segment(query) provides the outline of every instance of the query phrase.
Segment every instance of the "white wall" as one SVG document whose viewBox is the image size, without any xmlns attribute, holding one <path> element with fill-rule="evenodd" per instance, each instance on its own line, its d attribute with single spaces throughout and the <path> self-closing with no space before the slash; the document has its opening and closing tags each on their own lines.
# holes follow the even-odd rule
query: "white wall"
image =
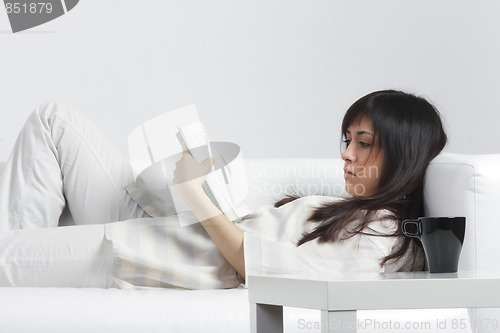
<svg viewBox="0 0 500 333">
<path fill-rule="evenodd" d="M 88 115 L 125 153 L 127 133 L 141 121 L 173 108 L 195 103 L 214 140 L 235 142 L 242 146 L 245 157 L 337 157 L 339 152 L 340 122 L 347 107 L 359 97 L 373 90 L 392 88 L 402 89 L 429 97 L 443 113 L 451 141 L 447 151 L 466 153 L 499 153 L 496 97 L 500 89 L 500 19 L 500 2 L 496 0 L 469 1 L 457 0 L 246 0 L 82 0 L 73 10 L 56 20 L 23 33 L 11 34 L 4 8 L 0 8 L 0 159 L 6 159 L 25 118 L 40 102 L 57 100 L 72 104 Z"/>
</svg>

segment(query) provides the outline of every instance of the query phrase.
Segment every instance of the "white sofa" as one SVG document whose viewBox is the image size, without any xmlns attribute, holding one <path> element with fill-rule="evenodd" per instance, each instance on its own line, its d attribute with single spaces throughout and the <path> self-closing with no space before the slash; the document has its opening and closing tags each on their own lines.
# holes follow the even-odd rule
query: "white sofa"
<svg viewBox="0 0 500 333">
<path fill-rule="evenodd" d="M 195 291 L 167 289 L 137 290 L 133 289 L 23 288 L 0 288 L 0 332 L 107 332 L 111 330 L 121 332 L 177 332 L 250 332 L 249 308 L 246 289 L 242 288 L 227 290 L 201 290 Z M 496 240 L 497 208 L 500 203 L 500 174 L 497 170 L 500 163 L 500 155 L 463 155 L 444 153 L 433 161 L 427 173 L 425 192 L 427 216 L 467 216 L 467 230 L 459 270 L 488 271 L 498 270 L 500 263 L 496 254 L 500 252 L 500 242 Z M 342 164 L 341 159 L 248 159 L 246 163 L 249 189 L 248 204 L 252 209 L 282 197 L 283 193 L 294 189 L 304 195 L 322 193 L 329 195 L 344 196 Z M 303 309 L 285 309 L 285 327 L 287 332 L 320 332 L 315 324 L 319 322 L 319 313 Z M 500 320 L 500 312 L 492 308 L 471 313 L 472 317 Z M 397 312 L 398 317 L 428 319 L 437 312 L 421 311 L 417 313 Z M 439 314 L 460 317 L 464 313 L 456 310 Z M 386 317 L 391 313 L 378 311 L 364 315 Z"/>
</svg>

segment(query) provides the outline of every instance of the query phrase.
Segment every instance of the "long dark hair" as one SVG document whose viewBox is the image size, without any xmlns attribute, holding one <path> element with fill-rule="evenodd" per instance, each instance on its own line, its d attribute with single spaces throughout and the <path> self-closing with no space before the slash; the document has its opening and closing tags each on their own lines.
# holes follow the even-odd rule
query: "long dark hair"
<svg viewBox="0 0 500 333">
<path fill-rule="evenodd" d="M 375 194 L 365 197 L 352 197 L 335 203 L 322 205 L 314 210 L 308 221 L 318 224 L 310 233 L 305 233 L 299 241 L 298 246 L 315 239 L 319 242 L 332 242 L 351 237 L 359 233 L 372 234 L 365 231 L 377 212 L 386 208 L 390 213 L 385 217 L 398 222 L 398 229 L 392 234 L 378 236 L 400 237 L 399 246 L 380 261 L 381 266 L 391 260 L 398 260 L 408 251 L 411 242 L 415 242 L 414 251 L 422 246 L 413 238 L 404 237 L 401 230 L 401 221 L 410 218 L 416 218 L 424 215 L 423 196 L 423 189 L 425 173 L 430 161 L 441 152 L 447 141 L 440 115 L 436 108 L 425 99 L 408 93 L 392 90 L 385 90 L 371 93 L 359 99 L 347 110 L 342 123 L 342 133 L 344 137 L 351 124 L 366 117 L 371 120 L 374 132 L 374 141 L 382 148 L 384 159 L 379 188 Z M 278 207 L 300 197 L 297 195 L 290 195 L 274 204 Z M 360 224 L 347 232 L 346 225 L 358 219 Z"/>
</svg>

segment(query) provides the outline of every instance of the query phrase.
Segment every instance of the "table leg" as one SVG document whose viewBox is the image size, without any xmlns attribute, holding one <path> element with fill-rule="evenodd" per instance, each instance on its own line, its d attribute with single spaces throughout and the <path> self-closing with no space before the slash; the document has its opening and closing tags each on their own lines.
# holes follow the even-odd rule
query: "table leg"
<svg viewBox="0 0 500 333">
<path fill-rule="evenodd" d="M 263 304 L 254 303 L 250 303 L 250 312 L 251 317 L 250 319 L 251 333 L 280 333 L 284 331 L 283 324 L 283 307 L 279 306 Z"/>
<path fill-rule="evenodd" d="M 357 311 L 333 311 L 321 310 L 321 333 L 357 333 Z"/>
</svg>

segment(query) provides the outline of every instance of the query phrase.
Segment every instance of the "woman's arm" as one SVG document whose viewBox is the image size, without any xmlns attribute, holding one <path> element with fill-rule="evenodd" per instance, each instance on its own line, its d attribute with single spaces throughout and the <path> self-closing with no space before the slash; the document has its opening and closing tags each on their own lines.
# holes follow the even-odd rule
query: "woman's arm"
<svg viewBox="0 0 500 333">
<path fill-rule="evenodd" d="M 221 253 L 241 277 L 245 277 L 244 249 L 243 244 L 243 232 L 237 227 L 215 206 L 202 188 L 204 182 L 211 168 L 213 161 L 209 158 L 198 164 L 185 148 L 181 159 L 176 163 L 176 167 L 174 171 L 174 188 L 185 202 L 186 202 L 214 242 Z"/>
</svg>

